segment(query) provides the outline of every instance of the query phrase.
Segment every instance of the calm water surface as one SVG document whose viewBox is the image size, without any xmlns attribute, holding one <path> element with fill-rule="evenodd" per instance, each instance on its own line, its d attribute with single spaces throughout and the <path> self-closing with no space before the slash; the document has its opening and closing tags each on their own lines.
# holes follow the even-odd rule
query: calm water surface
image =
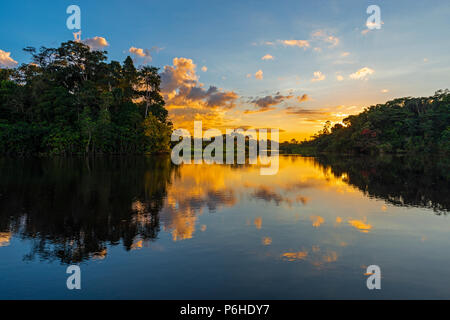
<svg viewBox="0 0 450 320">
<path fill-rule="evenodd" d="M 128 157 L 85 159 L 0 159 L 0 299 L 38 298 L 85 299 L 98 298 L 166 299 L 252 299 L 441 298 L 450 299 L 450 218 L 449 161 L 399 158 L 308 158 L 297 156 L 280 157 L 280 169 L 276 176 L 261 176 L 258 166 L 196 165 L 173 166 L 167 157 Z M 66 267 L 72 264 L 81 265 L 83 289 L 70 291 L 66 287 Z M 366 286 L 366 266 L 378 264 L 382 272 L 382 290 L 368 290 Z"/>
</svg>

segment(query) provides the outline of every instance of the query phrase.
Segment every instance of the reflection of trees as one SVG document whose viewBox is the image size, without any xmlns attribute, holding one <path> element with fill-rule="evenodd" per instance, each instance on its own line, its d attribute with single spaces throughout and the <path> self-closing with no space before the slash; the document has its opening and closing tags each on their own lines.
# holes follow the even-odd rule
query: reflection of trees
<svg viewBox="0 0 450 320">
<path fill-rule="evenodd" d="M 379 157 L 333 157 L 326 156 L 315 159 L 326 170 L 330 169 L 333 174 L 338 177 L 345 175 L 348 183 L 357 187 L 370 196 L 381 198 L 392 204 L 402 206 L 415 206 L 431 208 L 438 214 L 447 213 L 450 209 L 450 162 L 447 158 L 419 157 L 410 157 L 406 156 L 400 157 L 385 156 Z"/>
<path fill-rule="evenodd" d="M 27 159 L 20 160 L 0 159 L 0 232 L 9 231 L 32 241 L 32 251 L 25 259 L 32 259 L 36 257 L 47 260 L 59 260 L 64 263 L 80 262 L 91 257 L 105 257 L 107 244 L 117 245 L 121 241 L 127 250 L 132 248 L 137 240 L 151 241 L 156 238 L 159 231 L 159 212 L 162 208 L 167 186 L 171 180 L 173 168 L 168 157 L 119 157 L 115 158 L 75 159 L 58 158 L 45 160 Z"/>
</svg>

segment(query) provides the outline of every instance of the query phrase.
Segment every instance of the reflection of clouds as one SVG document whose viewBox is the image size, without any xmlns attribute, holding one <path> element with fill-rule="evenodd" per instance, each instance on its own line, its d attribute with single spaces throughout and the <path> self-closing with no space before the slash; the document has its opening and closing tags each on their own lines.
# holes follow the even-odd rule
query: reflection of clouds
<svg viewBox="0 0 450 320">
<path fill-rule="evenodd" d="M 308 250 L 304 250 L 296 252 L 285 252 L 281 254 L 281 258 L 285 260 L 290 262 L 302 260 L 310 263 L 316 268 L 320 269 L 324 267 L 328 264 L 338 261 L 338 253 L 332 250 L 328 250 L 322 254 L 322 251 L 318 245 L 313 245 L 310 253 Z"/>
<path fill-rule="evenodd" d="M 164 228 L 165 231 L 170 231 L 172 235 L 172 240 L 175 241 L 191 239 L 195 231 L 195 225 L 197 217 L 193 210 L 189 208 L 181 213 L 177 211 L 171 211 L 171 213 L 167 215 L 170 219 L 165 219 Z"/>
<path fill-rule="evenodd" d="M 261 217 L 257 217 L 256 219 L 255 217 L 254 224 L 257 229 L 261 229 L 262 225 L 262 219 Z"/>
<path fill-rule="evenodd" d="M 372 226 L 369 224 L 365 223 L 365 221 L 357 220 L 349 220 L 348 223 L 352 226 L 359 230 L 360 232 L 367 233 L 372 229 Z"/>
<path fill-rule="evenodd" d="M 251 196 L 257 199 L 261 199 L 268 202 L 274 201 L 276 203 L 277 207 L 284 199 L 281 195 L 270 189 L 269 187 L 265 186 L 259 186 L 251 195 Z"/>
<path fill-rule="evenodd" d="M 134 242 L 131 246 L 131 250 L 137 250 L 143 248 L 144 244 L 143 245 L 143 240 L 141 240 Z"/>
<path fill-rule="evenodd" d="M 331 251 L 327 253 L 322 257 L 322 260 L 327 263 L 329 263 L 337 261 L 338 257 L 337 253 L 335 251 Z"/>
<path fill-rule="evenodd" d="M 266 246 L 271 244 L 272 242 L 272 238 L 270 237 L 264 237 L 262 241 L 263 244 L 266 245 Z"/>
<path fill-rule="evenodd" d="M 96 252 L 92 254 L 92 259 L 95 260 L 102 260 L 106 258 L 107 254 L 107 250 L 106 248 L 101 251 L 97 252 Z"/>
<path fill-rule="evenodd" d="M 159 216 L 163 230 L 171 233 L 174 241 L 189 239 L 193 237 L 197 228 L 203 229 L 198 222 L 198 217 L 206 209 L 212 212 L 224 207 L 232 207 L 244 199 L 262 200 L 275 206 L 286 205 L 290 207 L 294 205 L 306 205 L 311 201 L 310 195 L 306 196 L 302 193 L 312 190 L 344 189 L 348 185 L 342 180 L 346 177 L 336 178 L 328 171 L 319 166 L 311 158 L 296 158 L 280 157 L 280 171 L 276 176 L 272 176 L 268 179 L 261 176 L 257 166 L 242 166 L 238 167 L 223 165 L 183 165 L 173 177 L 172 183 L 168 186 L 163 208 Z M 312 216 L 313 227 L 318 227 L 322 225 L 325 219 L 319 216 Z M 257 229 L 262 228 L 262 218 L 258 217 L 253 221 L 248 222 L 254 224 Z M 141 204 L 135 203 L 132 208 L 137 212 L 144 212 Z M 335 223 L 341 223 L 338 219 Z"/>
<path fill-rule="evenodd" d="M 184 193 L 178 193 L 176 200 L 170 194 L 171 191 L 169 186 L 168 195 L 165 208 L 161 211 L 161 220 L 163 223 L 164 230 L 171 232 L 173 241 L 183 240 L 192 238 L 195 231 L 195 227 L 198 216 L 203 213 L 204 208 L 208 208 L 209 212 L 214 212 L 218 208 L 224 206 L 233 206 L 236 202 L 235 196 L 233 190 L 205 190 L 203 194 L 190 195 L 188 190 Z M 206 231 L 206 226 L 202 226 L 202 231 Z"/>
<path fill-rule="evenodd" d="M 8 246 L 10 244 L 11 234 L 10 232 L 0 232 L 0 247 Z"/>
<path fill-rule="evenodd" d="M 324 219 L 324 218 L 320 216 L 313 215 L 309 217 L 312 222 L 312 226 L 314 227 L 318 227 L 322 224 L 323 224 L 325 220 Z"/>
<path fill-rule="evenodd" d="M 297 252 L 287 252 L 282 254 L 282 255 L 280 256 L 288 261 L 304 260 L 308 256 L 308 252 L 306 251 L 301 251 Z"/>
<path fill-rule="evenodd" d="M 328 264 L 335 262 L 338 260 L 338 255 L 336 251 L 327 251 L 325 254 L 321 254 L 313 257 L 312 256 L 310 261 L 313 266 L 319 269 L 325 267 L 327 263 Z"/>
<path fill-rule="evenodd" d="M 201 165 L 189 166 L 185 165 L 180 171 L 179 175 L 174 176 L 173 183 L 168 187 L 165 201 L 165 205 L 161 212 L 160 217 L 164 230 L 171 233 L 173 241 L 185 240 L 192 238 L 195 232 L 198 216 L 202 214 L 206 207 L 210 212 L 214 212 L 222 207 L 230 207 L 235 205 L 237 201 L 234 190 L 226 183 L 232 183 L 235 177 L 229 175 L 231 168 L 226 166 L 219 166 Z M 206 225 L 202 225 L 199 230 L 206 231 Z"/>
<path fill-rule="evenodd" d="M 168 185 L 163 207 L 158 216 L 162 230 L 170 233 L 173 241 L 189 239 L 194 236 L 197 228 L 201 231 L 207 230 L 199 221 L 199 217 L 206 210 L 213 212 L 226 207 L 233 207 L 240 201 L 248 199 L 262 200 L 273 206 L 286 205 L 290 207 L 294 205 L 307 205 L 315 196 L 314 190 L 335 192 L 341 190 L 348 194 L 350 187 L 345 183 L 346 175 L 335 177 L 330 170 L 325 169 L 310 158 L 288 157 L 280 157 L 280 171 L 276 176 L 266 177 L 261 176 L 257 166 L 199 165 L 182 165 L 177 172 L 173 174 L 171 183 Z M 134 201 L 132 208 L 136 214 L 133 219 L 138 225 L 155 224 L 151 220 L 152 216 L 145 213 L 149 211 L 145 202 Z M 314 215 L 310 217 L 313 226 L 317 228 L 325 222 L 325 217 Z M 253 224 L 258 229 L 262 229 L 262 218 L 258 217 L 253 221 L 249 219 L 248 224 Z M 335 227 L 344 220 L 340 217 L 336 217 Z M 264 245 L 270 241 L 263 240 Z"/>
<path fill-rule="evenodd" d="M 286 203 L 289 207 L 296 203 L 301 203 L 305 206 L 309 200 L 308 198 L 301 195 L 299 195 L 292 197 L 281 194 L 286 192 L 283 189 L 280 193 L 273 188 L 266 185 L 260 185 L 258 186 L 254 186 L 254 191 L 250 195 L 251 198 L 259 200 L 263 200 L 267 202 L 274 202 L 278 206 L 283 203 Z M 250 184 L 246 183 L 245 186 L 250 188 Z"/>
</svg>

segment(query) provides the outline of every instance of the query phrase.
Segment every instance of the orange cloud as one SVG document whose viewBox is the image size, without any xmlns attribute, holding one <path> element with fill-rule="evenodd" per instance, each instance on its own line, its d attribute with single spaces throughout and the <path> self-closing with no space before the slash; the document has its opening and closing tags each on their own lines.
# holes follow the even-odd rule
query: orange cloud
<svg viewBox="0 0 450 320">
<path fill-rule="evenodd" d="M 0 66 L 8 68 L 13 67 L 15 67 L 18 63 L 17 61 L 13 60 L 10 56 L 11 53 L 10 52 L 6 52 L 0 49 Z"/>
<path fill-rule="evenodd" d="M 258 70 L 255 74 L 255 78 L 259 80 L 262 80 L 263 78 L 263 72 L 262 70 Z"/>
<path fill-rule="evenodd" d="M 82 44 L 83 43 L 87 45 L 92 49 L 90 50 L 98 50 L 103 48 L 107 46 L 109 46 L 109 44 L 105 38 L 103 37 L 95 36 L 95 37 L 82 40 Z"/>
<path fill-rule="evenodd" d="M 309 41 L 305 40 L 279 40 L 280 42 L 286 46 L 293 46 L 302 47 L 306 49 L 306 48 L 310 47 L 310 45 Z"/>
<path fill-rule="evenodd" d="M 166 65 L 161 75 L 161 91 L 165 100 L 167 109 L 169 110 L 169 116 L 176 127 L 191 128 L 194 120 L 204 120 L 204 127 L 221 127 L 225 121 L 224 116 L 225 110 L 234 108 L 236 100 L 240 97 L 235 92 L 223 90 L 214 86 L 205 89 L 203 84 L 199 82 L 199 78 L 196 72 L 196 66 L 192 59 L 182 58 L 173 58 L 173 65 Z"/>
<path fill-rule="evenodd" d="M 152 57 L 150 53 L 150 50 L 146 49 L 138 48 L 132 46 L 131 48 L 130 46 L 129 52 L 133 55 L 142 58 L 147 62 L 151 62 L 152 61 Z"/>
</svg>

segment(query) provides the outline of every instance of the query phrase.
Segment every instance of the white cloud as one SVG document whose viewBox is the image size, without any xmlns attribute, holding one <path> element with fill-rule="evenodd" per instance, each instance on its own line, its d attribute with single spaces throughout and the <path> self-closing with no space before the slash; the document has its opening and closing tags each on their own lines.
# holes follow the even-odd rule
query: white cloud
<svg viewBox="0 0 450 320">
<path fill-rule="evenodd" d="M 101 49 L 107 46 L 109 46 L 109 44 L 105 38 L 103 37 L 95 36 L 97 37 L 89 38 L 81 41 L 83 43 L 89 46 L 92 50 L 96 50 Z"/>
<path fill-rule="evenodd" d="M 382 88 L 381 93 L 387 93 L 390 91 L 387 89 L 383 89 Z"/>
<path fill-rule="evenodd" d="M 375 72 L 373 69 L 367 67 L 363 67 L 354 73 L 350 74 L 350 78 L 353 79 L 366 79 L 367 77 Z"/>
<path fill-rule="evenodd" d="M 314 72 L 314 78 L 310 80 L 313 82 L 323 81 L 326 77 L 323 73 L 319 71 L 315 71 L 317 72 Z"/>
<path fill-rule="evenodd" d="M 204 72 L 207 72 L 208 68 L 205 66 L 204 66 L 200 69 Z"/>
<path fill-rule="evenodd" d="M 338 81 L 343 81 L 344 79 L 345 78 L 341 75 L 337 75 L 336 78 Z"/>
<path fill-rule="evenodd" d="M 11 53 L 10 52 L 6 52 L 0 49 L 0 66 L 8 68 L 13 67 L 15 67 L 18 63 L 17 61 L 13 60 L 10 56 Z"/>
<path fill-rule="evenodd" d="M 265 55 L 260 59 L 265 60 L 273 60 L 274 58 L 272 55 L 268 54 Z"/>
</svg>

